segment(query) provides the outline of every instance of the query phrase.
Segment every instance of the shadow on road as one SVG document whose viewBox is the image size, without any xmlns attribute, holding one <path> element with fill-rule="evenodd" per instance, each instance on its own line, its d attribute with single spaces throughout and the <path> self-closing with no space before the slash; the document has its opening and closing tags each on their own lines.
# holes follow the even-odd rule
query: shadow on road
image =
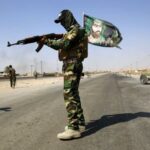
<svg viewBox="0 0 150 150">
<path fill-rule="evenodd" d="M 3 107 L 5 108 L 0 108 L 0 111 L 3 111 L 7 112 L 12 110 L 11 107 Z"/>
<path fill-rule="evenodd" d="M 127 122 L 131 120 L 135 119 L 139 117 L 145 117 L 150 118 L 150 112 L 140 112 L 136 113 L 127 113 L 121 114 L 107 115 L 103 116 L 99 119 L 97 120 L 93 120 L 89 122 L 86 126 L 86 130 L 83 134 L 83 138 L 85 136 L 88 136 L 95 133 L 100 130 L 104 128 L 118 123 Z"/>
</svg>

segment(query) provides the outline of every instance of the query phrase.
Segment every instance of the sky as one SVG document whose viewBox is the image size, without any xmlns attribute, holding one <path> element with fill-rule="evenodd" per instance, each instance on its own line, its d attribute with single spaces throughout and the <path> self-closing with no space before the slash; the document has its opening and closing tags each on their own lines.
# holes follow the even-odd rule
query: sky
<svg viewBox="0 0 150 150">
<path fill-rule="evenodd" d="M 7 47 L 7 42 L 9 41 L 13 43 L 19 40 L 29 37 L 37 35 L 41 35 L 51 33 L 66 33 L 65 29 L 59 24 L 55 24 L 54 20 L 63 9 L 70 9 L 81 26 L 83 25 L 83 13 L 97 18 L 105 20 L 112 23 L 119 28 L 120 31 L 123 38 L 122 42 L 120 44 L 121 50 L 117 48 L 106 48 L 89 44 L 88 45 L 88 58 L 84 60 L 84 71 L 107 70 L 116 70 L 130 68 L 143 68 L 150 67 L 150 0 L 85 0 L 73 0 L 75 1 L 67 0 L 12 0 L 14 1 L 6 0 L 0 0 L 0 67 L 0 71 L 3 71 L 5 67 L 11 64 L 16 70 L 19 73 L 25 73 L 35 69 L 39 72 L 52 72 L 57 71 L 61 72 L 62 62 L 59 62 L 58 57 L 58 52 L 46 46 L 38 53 L 35 52 L 37 45 L 36 43 L 25 45 L 20 45 L 9 47 Z"/>
</svg>

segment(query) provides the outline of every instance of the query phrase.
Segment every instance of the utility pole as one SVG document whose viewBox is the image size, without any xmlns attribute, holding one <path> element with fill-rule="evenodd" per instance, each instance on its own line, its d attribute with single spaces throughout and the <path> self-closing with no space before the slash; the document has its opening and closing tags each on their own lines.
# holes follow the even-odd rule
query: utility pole
<svg viewBox="0 0 150 150">
<path fill-rule="evenodd" d="M 40 63 L 41 65 L 41 76 L 43 73 L 43 64 L 42 59 Z"/>
<path fill-rule="evenodd" d="M 58 61 L 57 59 L 57 66 L 56 70 L 57 68 L 57 74 L 59 72 Z"/>
<path fill-rule="evenodd" d="M 31 69 L 31 77 L 33 74 L 33 65 L 30 65 Z"/>
<path fill-rule="evenodd" d="M 37 62 L 35 58 L 34 60 L 34 64 L 35 68 L 34 71 L 37 71 Z"/>
</svg>

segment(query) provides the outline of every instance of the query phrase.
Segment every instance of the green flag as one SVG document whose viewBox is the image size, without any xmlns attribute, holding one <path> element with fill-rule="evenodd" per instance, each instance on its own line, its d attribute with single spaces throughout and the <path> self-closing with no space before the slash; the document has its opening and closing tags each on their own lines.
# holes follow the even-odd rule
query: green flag
<svg viewBox="0 0 150 150">
<path fill-rule="evenodd" d="M 118 29 L 117 27 L 110 23 L 106 21 L 92 17 L 88 16 L 89 15 L 84 15 L 84 27 L 88 35 L 88 42 L 95 45 L 99 46 L 108 47 L 116 47 L 121 48 L 117 45 L 121 42 L 122 39 L 121 34 Z"/>
</svg>

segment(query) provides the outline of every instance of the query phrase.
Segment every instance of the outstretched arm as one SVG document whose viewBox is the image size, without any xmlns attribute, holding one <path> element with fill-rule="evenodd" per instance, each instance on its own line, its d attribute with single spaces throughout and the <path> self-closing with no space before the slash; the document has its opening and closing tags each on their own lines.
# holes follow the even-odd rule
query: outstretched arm
<svg viewBox="0 0 150 150">
<path fill-rule="evenodd" d="M 77 35 L 79 30 L 78 27 L 74 27 L 73 29 L 68 32 L 69 33 L 64 34 L 63 38 L 62 38 L 58 40 L 45 39 L 44 44 L 45 44 L 50 47 L 56 50 L 62 49 L 66 50 L 69 49 L 70 46 L 72 41 L 76 38 Z"/>
</svg>

